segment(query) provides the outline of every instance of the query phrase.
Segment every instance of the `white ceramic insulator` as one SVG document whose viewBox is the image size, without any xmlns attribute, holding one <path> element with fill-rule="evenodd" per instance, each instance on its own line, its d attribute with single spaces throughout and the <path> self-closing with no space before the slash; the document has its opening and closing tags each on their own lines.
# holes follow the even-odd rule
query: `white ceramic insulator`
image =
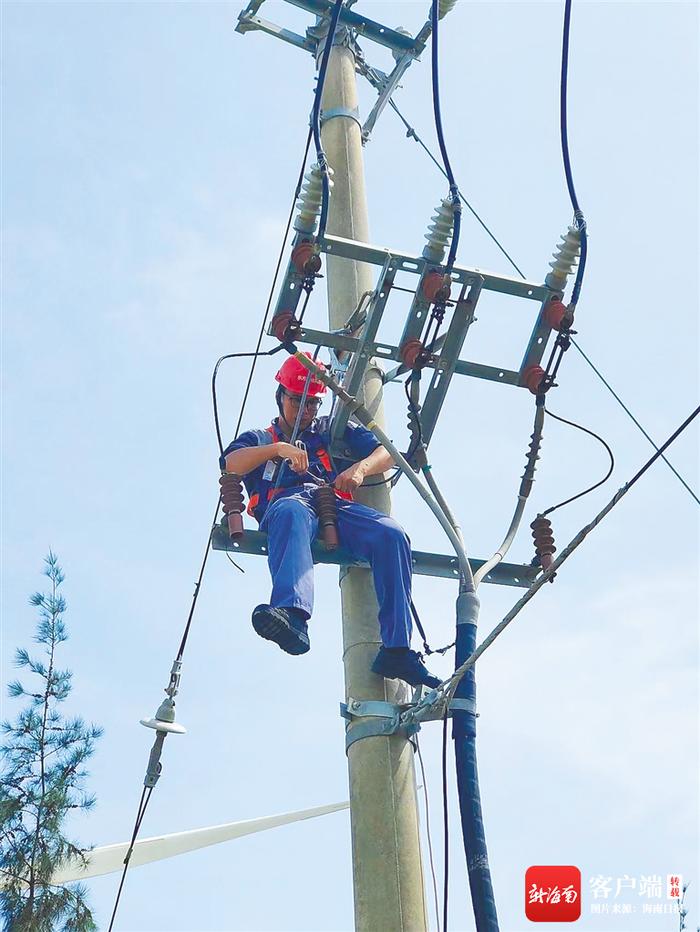
<svg viewBox="0 0 700 932">
<path fill-rule="evenodd" d="M 438 9 L 438 18 L 441 19 L 445 17 L 455 7 L 457 0 L 439 0 Z"/>
<path fill-rule="evenodd" d="M 312 234 L 315 230 L 321 207 L 323 194 L 322 171 L 319 165 L 315 162 L 306 173 L 300 194 L 296 204 L 298 212 L 294 222 L 294 229 L 299 233 Z M 329 189 L 333 187 L 332 176 L 333 172 L 329 165 L 328 169 L 329 181 Z"/>
<path fill-rule="evenodd" d="M 553 261 L 548 264 L 552 270 L 547 276 L 545 282 L 547 286 L 562 290 L 566 283 L 568 277 L 573 271 L 576 266 L 580 252 L 580 232 L 570 225 L 565 235 L 561 237 L 560 241 L 553 255 Z"/>
<path fill-rule="evenodd" d="M 454 210 L 452 202 L 448 199 L 443 199 L 433 215 L 425 238 L 427 242 L 423 250 L 423 257 L 432 263 L 442 263 L 450 239 L 452 235 L 454 218 Z"/>
</svg>

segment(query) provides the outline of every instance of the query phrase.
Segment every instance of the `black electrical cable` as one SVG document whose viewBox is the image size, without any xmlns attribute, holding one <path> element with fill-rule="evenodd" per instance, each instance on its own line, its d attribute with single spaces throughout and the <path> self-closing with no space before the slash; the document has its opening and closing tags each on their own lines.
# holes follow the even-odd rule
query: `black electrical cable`
<svg viewBox="0 0 700 932">
<path fill-rule="evenodd" d="M 466 672 L 483 654 L 537 593 L 552 577 L 595 528 L 600 524 L 636 483 L 666 450 L 684 431 L 700 413 L 700 406 L 697 406 L 664 443 L 644 464 L 630 480 L 622 486 L 604 507 L 574 537 L 562 550 L 550 567 L 535 580 L 524 594 L 513 606 L 504 617 L 478 646 L 447 682 L 451 684 L 447 693 L 448 697 L 453 694 L 455 686 Z"/>
<path fill-rule="evenodd" d="M 450 197 L 453 208 L 453 230 L 447 262 L 447 273 L 451 272 L 455 261 L 461 228 L 461 202 L 459 192 L 449 158 L 443 132 L 440 103 L 439 86 L 439 59 L 438 42 L 439 0 L 432 0 L 431 11 L 432 42 L 431 57 L 433 110 L 434 114 L 436 133 L 445 171 L 449 184 Z"/>
<path fill-rule="evenodd" d="M 251 354 L 229 354 L 220 358 L 215 366 L 212 378 L 212 390 L 215 424 L 220 453 L 223 453 L 216 395 L 216 376 L 222 360 L 238 356 L 252 356 L 252 362 L 240 409 L 234 436 L 238 435 L 249 393 L 258 356 L 269 355 L 282 349 L 282 345 L 264 353 L 259 352 L 263 337 L 290 228 L 296 201 L 302 186 L 304 170 L 312 136 L 312 130 L 310 127 L 307 137 L 300 171 L 291 205 L 283 239 L 259 333 L 255 352 Z M 217 496 L 217 502 L 198 578 L 196 582 L 190 609 L 176 660 L 181 661 L 188 637 L 203 577 L 211 547 L 212 531 L 215 529 L 221 502 Z M 142 797 L 130 846 L 132 850 L 152 792 L 152 786 L 144 803 L 145 787 Z M 109 928 L 111 932 L 128 869 L 130 856 L 127 856 Z"/>
<path fill-rule="evenodd" d="M 224 449 L 221 435 L 216 390 L 216 381 L 219 368 L 223 361 L 236 358 L 253 358 L 254 362 L 261 356 L 268 356 L 273 355 L 285 348 L 283 343 L 268 351 L 260 351 L 257 349 L 252 352 L 231 353 L 221 356 L 217 361 L 214 368 L 211 381 L 212 397 L 215 427 L 220 454 L 223 456 Z M 240 419 L 234 436 L 237 436 L 240 425 Z"/>
<path fill-rule="evenodd" d="M 572 291 L 571 308 L 575 308 L 578 302 L 586 265 L 587 253 L 587 232 L 586 223 L 577 198 L 575 190 L 569 152 L 567 102 L 570 25 L 572 0 L 565 0 L 560 91 L 560 123 L 562 152 L 567 186 L 574 213 L 574 223 L 580 235 L 581 253 L 575 281 Z"/>
<path fill-rule="evenodd" d="M 426 832 L 428 847 L 430 868 L 432 880 L 437 929 L 437 932 L 440 932 L 440 920 L 439 899 L 430 825 L 429 798 L 427 784 L 426 773 L 417 733 L 415 736 L 415 744 L 418 755 L 422 778 L 424 794 L 426 819 Z"/>
<path fill-rule="evenodd" d="M 320 124 L 321 101 L 330 54 L 342 6 L 344 0 L 336 0 L 331 18 L 319 69 L 312 112 L 311 123 L 317 156 L 317 162 L 321 171 L 322 185 L 322 200 L 319 224 L 318 238 L 322 239 L 325 233 L 328 212 L 330 191 L 327 160 L 322 147 Z"/>
<path fill-rule="evenodd" d="M 311 127 L 307 135 L 304 151 L 298 176 L 274 273 L 262 321 L 257 340 L 255 352 L 251 354 L 253 358 L 240 409 L 238 419 L 234 433 L 234 438 L 239 433 L 256 366 L 260 348 L 264 334 L 281 266 L 294 213 L 295 205 L 302 187 L 305 168 L 313 132 Z M 219 359 L 215 367 L 212 378 L 212 389 L 215 423 L 219 447 L 222 454 L 223 450 L 219 425 L 216 395 L 216 377 L 220 363 L 226 358 L 232 358 L 237 354 L 230 354 Z M 270 355 L 269 351 L 263 355 Z"/>
<path fill-rule="evenodd" d="M 657 445 L 621 398 L 615 391 L 599 370 L 575 340 L 571 339 L 572 344 L 593 371 L 603 383 L 635 425 L 656 451 L 660 448 Z M 667 457 L 662 454 L 661 458 L 671 470 L 695 501 L 700 506 L 700 499 L 675 468 Z"/>
<path fill-rule="evenodd" d="M 483 220 L 460 189 L 458 188 L 460 200 L 464 204 L 514 269 L 525 280 L 525 275 Z M 394 101 L 390 97 L 389 104 L 402 122 L 407 131 L 406 134 L 407 138 L 413 138 L 422 148 L 444 177 L 448 177 L 443 167 L 429 148 L 406 119 Z M 392 289 L 397 290 L 395 284 Z"/>
<path fill-rule="evenodd" d="M 116 898 L 109 924 L 108 932 L 112 932 L 113 927 L 131 857 L 136 840 L 147 806 L 152 794 L 153 787 L 148 787 L 144 786 L 140 798 L 137 815 L 128 850 L 124 860 L 124 865 Z"/>
<path fill-rule="evenodd" d="M 580 430 L 593 437 L 601 443 L 605 448 L 610 459 L 610 464 L 605 476 L 600 480 L 583 491 L 547 509 L 540 516 L 545 516 L 566 505 L 586 495 L 602 485 L 609 479 L 614 469 L 615 463 L 614 456 L 611 449 L 605 440 L 590 429 L 555 414 L 545 407 L 546 414 L 556 420 Z"/>
<path fill-rule="evenodd" d="M 658 450 L 658 446 L 598 368 L 584 351 L 576 340 L 571 337 L 571 343 L 640 431 L 653 447 Z M 461 199 L 506 259 L 523 280 L 527 280 L 525 274 L 464 196 L 460 191 Z M 412 138 L 420 145 L 441 173 L 447 178 L 444 169 L 425 143 L 406 119 L 392 99 L 388 102 L 407 130 L 407 137 Z M 700 499 L 676 469 L 668 458 L 662 455 L 662 459 L 695 501 L 700 506 Z"/>
</svg>

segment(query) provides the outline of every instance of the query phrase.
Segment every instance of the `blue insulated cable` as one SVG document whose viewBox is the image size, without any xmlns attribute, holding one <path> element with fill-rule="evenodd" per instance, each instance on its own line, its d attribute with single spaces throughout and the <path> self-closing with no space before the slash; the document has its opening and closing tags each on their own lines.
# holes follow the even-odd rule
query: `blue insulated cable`
<svg viewBox="0 0 700 932">
<path fill-rule="evenodd" d="M 328 174 L 328 166 L 325 154 L 322 147 L 320 120 L 321 102 L 330 53 L 333 43 L 342 6 L 344 0 L 336 0 L 332 15 L 319 69 L 311 120 L 313 134 L 317 156 L 317 160 L 322 176 L 322 201 L 318 237 L 322 240 L 326 229 L 330 192 Z"/>
<path fill-rule="evenodd" d="M 560 95 L 560 121 L 562 153 L 567 186 L 573 209 L 575 224 L 580 234 L 581 240 L 581 255 L 572 294 L 571 304 L 575 307 L 578 301 L 583 279 L 586 264 L 587 252 L 587 238 L 586 223 L 576 195 L 569 153 L 567 113 L 568 71 L 570 26 L 572 0 L 565 0 L 562 52 Z"/>
</svg>

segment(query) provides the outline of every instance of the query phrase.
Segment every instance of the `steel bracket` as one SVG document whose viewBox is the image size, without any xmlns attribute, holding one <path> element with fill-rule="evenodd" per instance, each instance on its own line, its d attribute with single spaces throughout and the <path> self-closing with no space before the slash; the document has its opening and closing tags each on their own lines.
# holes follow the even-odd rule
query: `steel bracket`
<svg viewBox="0 0 700 932">
<path fill-rule="evenodd" d="M 349 697 L 347 703 L 340 703 L 340 715 L 347 720 L 346 731 L 346 752 L 357 741 L 368 737 L 387 736 L 398 734 L 408 739 L 420 730 L 421 722 L 444 720 L 445 715 L 444 702 L 431 705 L 422 710 L 419 717 L 402 720 L 403 713 L 411 709 L 411 704 L 396 705 L 385 701 L 373 700 L 355 700 Z M 453 717 L 454 712 L 465 712 L 478 717 L 474 700 L 466 698 L 453 698 L 449 703 L 448 717 Z"/>
<path fill-rule="evenodd" d="M 328 110 L 322 110 L 320 116 L 320 122 L 322 126 L 329 121 L 336 118 L 342 117 L 352 119 L 362 130 L 362 123 L 360 119 L 358 108 L 336 107 Z"/>
<path fill-rule="evenodd" d="M 384 701 L 372 700 L 361 701 L 349 698 L 347 703 L 340 703 L 340 715 L 349 721 L 346 727 L 346 753 L 355 742 L 369 737 L 384 736 L 399 734 L 408 739 L 420 729 L 419 723 L 400 724 L 400 716 L 405 707 Z"/>
<path fill-rule="evenodd" d="M 297 232 L 293 238 L 291 251 L 286 273 L 280 288 L 274 312 L 267 331 L 269 335 L 273 335 L 274 321 L 280 313 L 290 311 L 294 316 L 304 291 L 303 286 L 305 277 L 303 273 L 299 272 L 291 260 L 291 255 L 298 244 L 305 241 L 314 242 L 315 238 L 312 234 Z"/>
</svg>

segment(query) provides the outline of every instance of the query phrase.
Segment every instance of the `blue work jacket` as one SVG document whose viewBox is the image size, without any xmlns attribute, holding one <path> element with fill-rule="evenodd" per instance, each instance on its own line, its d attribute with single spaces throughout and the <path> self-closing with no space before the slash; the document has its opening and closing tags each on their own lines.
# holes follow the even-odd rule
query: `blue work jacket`
<svg viewBox="0 0 700 932">
<path fill-rule="evenodd" d="M 273 498 L 292 494 L 307 486 L 314 486 L 316 478 L 332 485 L 338 473 L 328 450 L 330 443 L 330 425 L 328 417 L 322 417 L 314 420 L 310 426 L 300 433 L 298 439 L 305 444 L 309 461 L 308 473 L 299 475 L 292 470 L 287 463 L 278 464 L 271 459 L 248 473 L 243 479 L 249 498 L 248 512 L 260 523 L 269 502 Z M 263 430 L 249 430 L 241 434 L 225 449 L 220 461 L 220 468 L 225 469 L 225 457 L 235 450 L 268 444 L 286 440 L 276 417 L 269 427 Z M 343 438 L 344 443 L 357 460 L 364 459 L 380 446 L 374 434 L 362 426 L 348 423 Z M 352 497 L 335 491 L 343 498 Z"/>
</svg>

